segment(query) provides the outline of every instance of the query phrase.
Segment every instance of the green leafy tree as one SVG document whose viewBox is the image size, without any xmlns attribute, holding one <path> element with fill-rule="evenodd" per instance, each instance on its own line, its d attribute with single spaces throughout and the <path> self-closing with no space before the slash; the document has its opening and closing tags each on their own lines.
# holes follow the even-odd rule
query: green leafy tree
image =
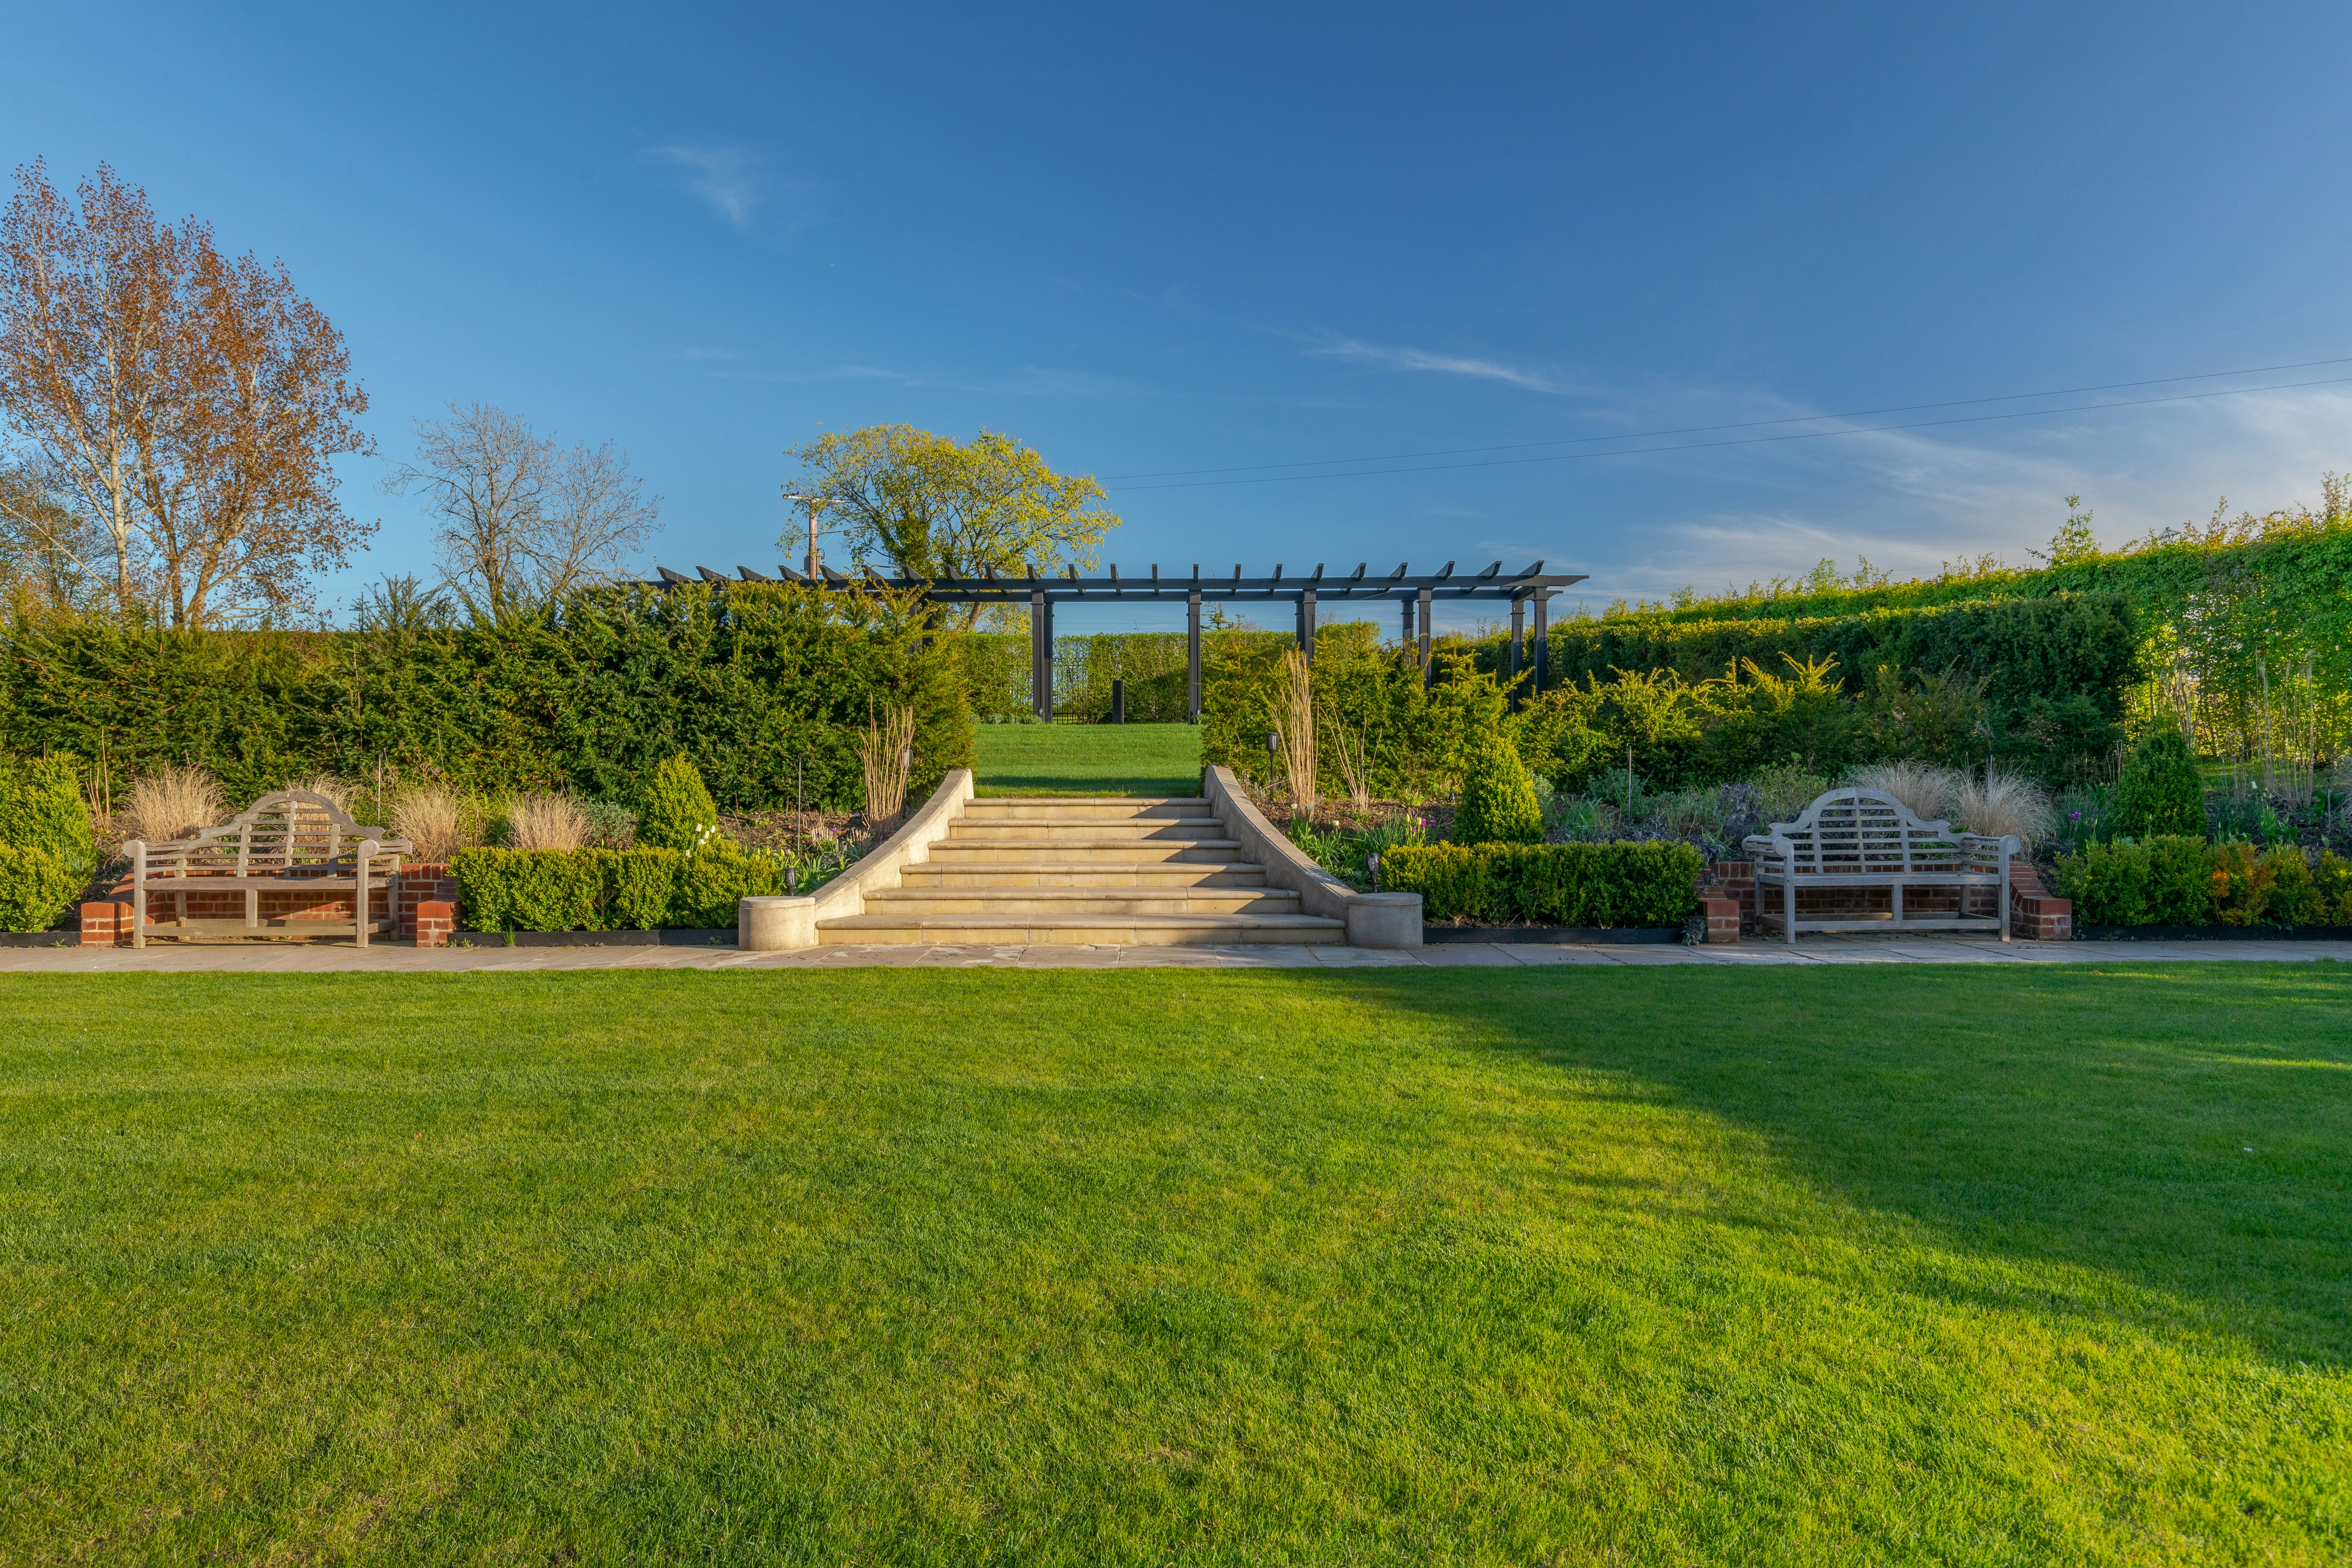
<svg viewBox="0 0 2352 1568">
<path fill-rule="evenodd" d="M 1064 566 L 1093 567 L 1096 548 L 1120 520 L 1103 505 L 1105 489 L 1091 475 L 1057 475 L 1036 452 L 1009 436 L 983 430 L 968 444 L 899 424 L 830 435 L 785 451 L 803 464 L 803 475 L 784 487 L 786 496 L 814 497 L 838 524 L 857 563 L 884 561 L 922 577 L 1058 573 Z M 982 605 L 940 606 L 967 628 L 977 623 Z M 791 558 L 805 552 L 806 538 L 788 531 L 779 542 Z"/>
<path fill-rule="evenodd" d="M 2167 722 L 2150 732 L 2137 746 L 2110 797 L 2110 811 L 2116 834 L 2138 839 L 2162 835 L 2202 836 L 2205 830 L 2204 791 L 2200 770 L 2184 736 L 2177 727 Z"/>
<path fill-rule="evenodd" d="M 1541 812 L 1529 773 L 1514 747 L 1497 738 L 1475 753 L 1465 770 L 1453 835 L 1458 844 L 1539 843 L 1543 831 Z"/>
<path fill-rule="evenodd" d="M 718 811 L 698 770 L 684 753 L 677 753 L 658 764 L 645 795 L 636 837 L 641 846 L 693 852 L 717 837 Z"/>
<path fill-rule="evenodd" d="M 2080 495 L 2071 495 L 2065 499 L 2070 513 L 2052 542 L 2048 552 L 2030 552 L 2053 567 L 2062 567 L 2095 560 L 2100 553 L 2100 547 L 2091 527 L 2094 512 L 2081 506 Z"/>
</svg>

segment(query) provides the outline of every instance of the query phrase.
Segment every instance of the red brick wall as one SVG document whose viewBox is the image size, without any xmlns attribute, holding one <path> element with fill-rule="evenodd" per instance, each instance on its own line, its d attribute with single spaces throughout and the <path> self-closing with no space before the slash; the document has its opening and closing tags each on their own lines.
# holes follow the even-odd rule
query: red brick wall
<svg viewBox="0 0 2352 1568">
<path fill-rule="evenodd" d="M 2028 940 L 2072 940 L 2071 901 L 2050 896 L 2036 868 L 2021 859 L 2011 863 L 2010 890 L 2013 937 Z M 1747 935 L 1756 935 L 1758 890 L 1752 861 L 1710 862 L 1701 873 L 1699 893 L 1709 920 L 1709 942 L 1738 939 L 1716 934 L 1722 916 L 1717 903 L 1727 903 L 1737 909 L 1737 931 Z M 1798 901 L 1801 919 L 1891 912 L 1893 896 L 1888 889 L 1801 889 Z M 1997 893 L 1992 888 L 1941 889 L 1922 887 L 1906 889 L 1906 911 L 1951 910 L 1958 908 L 1960 894 L 1967 894 L 1966 914 L 1987 918 L 1997 912 Z"/>
<path fill-rule="evenodd" d="M 406 940 L 418 938 L 422 906 L 429 902 L 448 904 L 453 921 L 458 890 L 445 864 L 425 863 L 405 867 L 397 880 L 398 910 L 394 939 Z M 441 943 L 423 943 L 419 945 L 437 945 Z"/>
<path fill-rule="evenodd" d="M 387 885 L 370 888 L 370 911 L 376 921 L 394 921 L 394 940 L 411 940 L 418 935 L 420 918 L 427 905 L 443 904 L 450 930 L 454 929 L 457 888 L 445 865 L 430 864 L 407 867 Z M 262 889 L 258 908 L 261 920 L 350 921 L 352 910 L 351 895 L 303 890 L 299 883 L 288 883 L 284 889 Z M 132 910 L 128 878 L 115 884 L 109 900 L 82 905 L 81 940 L 82 945 L 128 945 L 131 933 Z M 243 920 L 245 910 L 243 890 L 202 891 L 202 879 L 193 879 L 187 900 L 190 919 Z M 149 925 L 175 913 L 174 898 L 169 891 L 160 892 L 149 885 Z"/>
</svg>

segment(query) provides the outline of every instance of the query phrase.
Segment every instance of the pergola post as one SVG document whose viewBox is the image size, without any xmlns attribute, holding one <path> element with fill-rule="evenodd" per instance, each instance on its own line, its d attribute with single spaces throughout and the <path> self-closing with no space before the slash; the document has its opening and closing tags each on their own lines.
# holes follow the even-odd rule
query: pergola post
<svg viewBox="0 0 2352 1568">
<path fill-rule="evenodd" d="M 1313 589 L 1303 590 L 1299 603 L 1299 645 L 1304 660 L 1311 666 L 1314 660 L 1316 623 L 1316 595 Z"/>
<path fill-rule="evenodd" d="M 1401 597 L 1400 602 L 1402 623 L 1400 640 L 1400 648 L 1410 653 L 1413 642 L 1414 624 L 1414 601 L 1409 594 Z"/>
<path fill-rule="evenodd" d="M 1425 688 L 1433 683 L 1433 670 L 1432 667 L 1433 589 L 1422 586 L 1418 592 L 1418 619 L 1419 661 L 1423 676 Z"/>
<path fill-rule="evenodd" d="M 1202 700 L 1202 594 L 1195 589 L 1187 595 L 1187 651 L 1188 655 L 1187 723 L 1200 723 Z"/>
<path fill-rule="evenodd" d="M 1533 694 L 1539 695 L 1544 690 L 1548 670 L 1548 601 L 1552 590 L 1538 588 L 1533 595 L 1535 607 L 1534 611 Z"/>
<path fill-rule="evenodd" d="M 1051 601 L 1044 591 L 1037 590 L 1031 595 L 1031 620 L 1033 641 L 1033 710 L 1041 721 L 1051 722 L 1052 713 L 1053 640 Z"/>
<path fill-rule="evenodd" d="M 1508 677 L 1511 687 L 1510 704 L 1512 710 L 1517 710 L 1521 703 L 1521 696 L 1516 686 L 1522 673 L 1525 618 L 1525 599 L 1516 596 L 1511 600 L 1508 658 Z"/>
</svg>

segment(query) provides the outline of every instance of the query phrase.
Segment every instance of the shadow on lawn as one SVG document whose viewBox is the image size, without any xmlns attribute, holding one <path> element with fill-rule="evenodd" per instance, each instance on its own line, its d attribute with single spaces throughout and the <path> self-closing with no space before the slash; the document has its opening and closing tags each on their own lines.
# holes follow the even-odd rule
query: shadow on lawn
<svg viewBox="0 0 2352 1568">
<path fill-rule="evenodd" d="M 1784 1170 L 1846 1204 L 1929 1226 L 1953 1249 L 1980 1258 L 2091 1270 L 2137 1289 L 2118 1293 L 2058 1274 L 2022 1286 L 2012 1270 L 1920 1267 L 1899 1288 L 1960 1303 L 2177 1322 L 2185 1302 L 2207 1329 L 2242 1338 L 2282 1363 L 2352 1362 L 2352 971 L 2231 965 L 2115 970 L 1845 969 L 1818 972 L 1460 972 L 1454 985 L 1403 973 L 1376 977 L 1397 1007 L 1444 1018 L 1457 1033 L 1552 1063 L 1633 1077 L 1676 1104 L 1721 1118 L 1763 1137 Z"/>
</svg>

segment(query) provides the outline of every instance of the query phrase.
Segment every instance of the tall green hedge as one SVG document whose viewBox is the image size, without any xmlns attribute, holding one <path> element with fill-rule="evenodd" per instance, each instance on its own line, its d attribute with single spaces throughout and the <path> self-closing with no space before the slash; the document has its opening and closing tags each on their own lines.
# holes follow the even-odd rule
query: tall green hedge
<svg viewBox="0 0 2352 1568">
<path fill-rule="evenodd" d="M 1187 638 L 1183 632 L 1060 634 L 1054 642 L 1054 700 L 1056 716 L 1096 721 L 1107 720 L 1112 708 L 1112 681 L 1124 679 L 1127 721 L 1140 723 L 1183 722 L 1187 717 Z M 1026 633 L 969 633 L 953 638 L 974 716 L 984 721 L 1003 721 L 1031 711 L 1031 644 Z M 1277 647 L 1291 640 L 1288 633 L 1247 631 L 1208 634 L 1208 639 L 1264 643 Z"/>
<path fill-rule="evenodd" d="M 2141 675 L 2138 621 L 2127 598 L 2108 593 L 1861 610 L 1850 615 L 1805 618 L 1691 621 L 1640 616 L 1559 622 L 1549 632 L 1552 679 L 1572 682 L 1624 670 L 1672 669 L 1691 682 L 1718 677 L 1740 661 L 1752 660 L 1766 671 L 1781 672 L 1787 657 L 1802 661 L 1833 658 L 1847 689 L 1859 692 L 1880 665 L 1912 672 L 1955 673 L 1981 682 L 1998 729 L 2014 729 L 2053 704 L 2087 698 L 2108 721 L 2121 717 L 2126 690 Z M 1481 655 L 1489 664 L 1500 658 L 1499 645 L 1489 643 Z"/>
<path fill-rule="evenodd" d="M 2336 741 L 2352 726 L 2352 518 L 2332 504 L 2327 516 L 2267 519 L 2258 528 L 2190 529 L 2152 544 L 2095 554 L 2038 571 L 2008 571 L 1870 586 L 1703 600 L 1680 608 L 1613 613 L 1600 622 L 1566 624 L 1621 628 L 1607 635 L 1622 647 L 1640 641 L 1644 627 L 1842 621 L 1985 603 L 2114 597 L 2126 605 L 2148 672 L 2175 662 L 2197 682 L 2195 740 L 2203 751 L 2252 755 L 2264 731 L 2263 693 L 2310 666 L 2312 685 Z M 2152 710 L 2160 700 L 2144 688 L 2140 700 Z M 1589 635 L 1579 629 L 1569 641 L 1580 646 Z"/>
<path fill-rule="evenodd" d="M 559 617 L 449 629 L 178 632 L 100 619 L 26 622 L 0 629 L 0 751 L 96 752 L 101 742 L 125 775 L 169 763 L 204 766 L 241 799 L 318 770 L 364 778 L 378 765 L 493 789 L 568 787 L 600 798 L 633 800 L 661 759 L 682 752 L 695 763 L 721 808 L 789 805 L 799 765 L 810 805 L 853 810 L 863 802 L 856 748 L 872 708 L 910 703 L 918 717 L 912 790 L 919 798 L 951 767 L 971 762 L 971 731 L 956 656 L 908 597 L 879 592 L 822 593 L 783 584 L 598 590 L 569 600 Z"/>
</svg>

